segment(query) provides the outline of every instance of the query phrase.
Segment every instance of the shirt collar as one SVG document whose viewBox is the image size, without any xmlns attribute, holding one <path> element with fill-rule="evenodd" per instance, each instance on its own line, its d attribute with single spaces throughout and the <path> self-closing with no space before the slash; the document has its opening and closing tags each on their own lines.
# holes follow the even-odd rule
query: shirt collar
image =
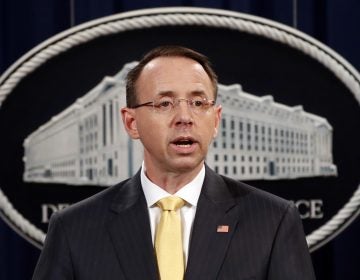
<svg viewBox="0 0 360 280">
<path fill-rule="evenodd" d="M 190 182 L 184 186 L 177 192 L 173 195 L 179 197 L 185 200 L 189 204 L 196 207 L 204 180 L 205 176 L 205 168 L 204 164 L 200 171 L 194 179 Z M 165 197 L 171 196 L 171 194 L 167 192 L 163 189 L 149 180 L 145 173 L 146 169 L 143 161 L 141 172 L 141 183 L 148 207 L 152 207 L 157 201 Z"/>
</svg>

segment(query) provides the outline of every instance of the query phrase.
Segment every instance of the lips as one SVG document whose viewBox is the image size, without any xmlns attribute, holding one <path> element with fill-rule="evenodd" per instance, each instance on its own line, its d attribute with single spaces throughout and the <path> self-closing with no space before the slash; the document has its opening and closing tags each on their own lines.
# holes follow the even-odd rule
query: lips
<svg viewBox="0 0 360 280">
<path fill-rule="evenodd" d="M 171 143 L 179 146 L 187 146 L 191 145 L 197 141 L 194 138 L 190 137 L 177 137 L 175 140 L 171 141 Z"/>
<path fill-rule="evenodd" d="M 192 137 L 178 137 L 171 141 L 171 145 L 177 152 L 184 153 L 189 153 L 194 151 L 197 141 Z"/>
</svg>

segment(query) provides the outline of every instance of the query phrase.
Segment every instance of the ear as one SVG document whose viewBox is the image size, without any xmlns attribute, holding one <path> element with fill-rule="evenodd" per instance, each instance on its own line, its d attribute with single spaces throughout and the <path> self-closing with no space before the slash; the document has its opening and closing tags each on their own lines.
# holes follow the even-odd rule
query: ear
<svg viewBox="0 0 360 280">
<path fill-rule="evenodd" d="M 129 136 L 133 139 L 139 139 L 139 134 L 137 129 L 136 118 L 136 113 L 134 109 L 130 109 L 130 108 L 125 107 L 121 109 L 121 114 L 123 123 L 126 130 Z"/>
<path fill-rule="evenodd" d="M 215 138 L 217 136 L 218 132 L 218 130 L 220 123 L 222 112 L 222 107 L 221 105 L 217 105 L 219 106 L 215 107 L 215 124 L 213 138 Z"/>
</svg>

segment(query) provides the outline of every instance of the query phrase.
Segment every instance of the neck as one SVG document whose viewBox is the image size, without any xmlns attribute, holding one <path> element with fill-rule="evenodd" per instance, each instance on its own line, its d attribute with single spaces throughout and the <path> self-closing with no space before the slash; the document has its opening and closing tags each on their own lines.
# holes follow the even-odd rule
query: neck
<svg viewBox="0 0 360 280">
<path fill-rule="evenodd" d="M 158 170 L 153 166 L 147 165 L 145 161 L 146 171 L 146 175 L 152 182 L 160 187 L 170 194 L 174 194 L 178 191 L 184 186 L 189 183 L 198 175 L 200 171 L 203 166 L 204 162 L 203 162 L 197 167 L 185 172 L 179 171 L 164 171 Z"/>
</svg>

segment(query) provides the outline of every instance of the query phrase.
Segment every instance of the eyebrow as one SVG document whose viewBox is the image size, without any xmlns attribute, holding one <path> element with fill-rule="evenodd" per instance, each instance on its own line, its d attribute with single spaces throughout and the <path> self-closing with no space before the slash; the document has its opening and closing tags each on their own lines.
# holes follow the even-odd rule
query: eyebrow
<svg viewBox="0 0 360 280">
<path fill-rule="evenodd" d="M 157 94 L 157 95 L 162 96 L 173 96 L 176 94 L 174 92 L 169 90 L 170 91 L 162 91 Z"/>
<path fill-rule="evenodd" d="M 207 93 L 206 95 L 205 91 L 201 90 L 195 90 L 190 92 L 190 94 L 193 96 L 203 96 L 207 97 Z M 170 91 L 162 91 L 157 94 L 159 96 L 169 96 L 174 97 L 176 95 L 174 91 L 168 90 Z"/>
</svg>

